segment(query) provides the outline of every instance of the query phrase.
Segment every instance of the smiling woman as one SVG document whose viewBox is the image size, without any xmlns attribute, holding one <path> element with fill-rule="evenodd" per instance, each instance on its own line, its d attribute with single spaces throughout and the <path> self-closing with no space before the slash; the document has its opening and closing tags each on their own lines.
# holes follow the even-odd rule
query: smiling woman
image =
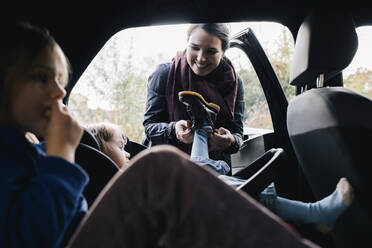
<svg viewBox="0 0 372 248">
<path fill-rule="evenodd" d="M 229 46 L 230 30 L 226 24 L 216 23 L 194 24 L 189 27 L 186 36 L 187 45 L 185 49 L 176 53 L 170 62 L 160 64 L 149 78 L 147 89 L 147 100 L 143 123 L 145 130 L 148 145 L 170 144 L 189 154 L 191 151 L 194 134 L 196 119 L 201 119 L 201 116 L 193 116 L 190 121 L 189 113 L 190 109 L 185 107 L 179 100 L 179 93 L 183 91 L 193 91 L 203 95 L 206 101 L 219 105 L 220 109 L 212 127 L 214 131 L 209 137 L 209 154 L 212 159 L 225 161 L 231 167 L 231 154 L 237 152 L 241 146 L 243 135 L 244 97 L 244 90 L 242 81 L 228 58 L 223 55 Z"/>
</svg>

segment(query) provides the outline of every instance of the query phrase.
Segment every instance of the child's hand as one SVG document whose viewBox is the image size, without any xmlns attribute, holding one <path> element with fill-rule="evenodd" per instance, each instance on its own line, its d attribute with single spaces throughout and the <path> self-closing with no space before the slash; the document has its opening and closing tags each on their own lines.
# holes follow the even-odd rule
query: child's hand
<svg viewBox="0 0 372 248">
<path fill-rule="evenodd" d="M 83 133 L 83 130 L 75 119 L 69 114 L 66 106 L 59 99 L 52 103 L 49 115 L 49 124 L 46 131 L 45 144 L 46 142 L 46 154 L 49 156 L 58 156 L 63 158 L 73 163 L 75 159 L 75 152 L 76 148 L 79 143 Z"/>
</svg>

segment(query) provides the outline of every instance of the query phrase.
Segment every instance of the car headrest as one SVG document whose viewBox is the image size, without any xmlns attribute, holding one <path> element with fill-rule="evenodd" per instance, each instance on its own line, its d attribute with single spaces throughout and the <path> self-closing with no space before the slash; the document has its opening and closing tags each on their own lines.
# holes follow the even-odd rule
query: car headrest
<svg viewBox="0 0 372 248">
<path fill-rule="evenodd" d="M 82 143 L 90 146 L 98 150 L 101 150 L 100 144 L 99 143 L 95 137 L 90 131 L 85 128 L 84 129 L 83 135 L 80 141 L 80 143 Z"/>
<path fill-rule="evenodd" d="M 358 40 L 353 19 L 349 13 L 339 12 L 314 11 L 307 16 L 300 27 L 297 35 L 294 54 L 294 57 L 290 74 L 290 84 L 300 86 L 313 83 L 320 74 L 324 74 L 326 80 L 334 76 L 348 66 L 352 60 L 356 52 L 358 45 Z"/>
<path fill-rule="evenodd" d="M 146 149 L 147 148 L 146 146 L 130 140 L 131 139 L 127 138 L 127 143 L 125 147 L 125 149 L 129 154 L 130 152 L 131 158 L 132 158 L 140 152 Z"/>
</svg>

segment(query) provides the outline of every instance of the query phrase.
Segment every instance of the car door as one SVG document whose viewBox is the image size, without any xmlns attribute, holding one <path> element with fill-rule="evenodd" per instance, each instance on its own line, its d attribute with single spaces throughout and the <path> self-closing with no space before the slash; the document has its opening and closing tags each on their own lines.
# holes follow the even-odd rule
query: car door
<svg viewBox="0 0 372 248">
<path fill-rule="evenodd" d="M 286 116 L 288 102 L 277 76 L 270 62 L 263 49 L 251 28 L 247 28 L 232 37 L 230 41 L 230 48 L 238 48 L 247 58 L 250 62 L 256 73 L 266 101 L 272 123 L 272 129 L 254 128 L 247 126 L 244 127 L 244 142 L 239 152 L 232 155 L 232 160 L 233 174 L 251 163 L 268 150 L 272 148 L 283 148 L 286 154 L 286 164 L 280 168 L 276 182 L 275 180 L 277 191 L 284 196 L 297 198 L 301 194 L 302 188 L 299 184 L 301 184 L 302 176 L 299 174 L 297 160 L 290 142 L 287 129 Z M 251 89 L 245 88 L 246 94 Z"/>
</svg>

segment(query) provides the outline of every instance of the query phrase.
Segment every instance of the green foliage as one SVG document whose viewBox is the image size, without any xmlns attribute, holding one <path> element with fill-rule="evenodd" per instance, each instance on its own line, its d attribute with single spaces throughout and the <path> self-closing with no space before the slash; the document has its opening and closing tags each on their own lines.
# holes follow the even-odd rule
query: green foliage
<svg viewBox="0 0 372 248">
<path fill-rule="evenodd" d="M 345 79 L 344 80 L 344 85 L 345 87 L 353 90 L 358 93 L 363 95 L 370 99 L 372 99 L 372 71 L 369 70 L 365 68 L 357 68 L 355 73 L 351 74 Z"/>
<path fill-rule="evenodd" d="M 142 124 L 146 95 L 146 87 L 147 79 L 142 70 L 134 66 L 133 61 L 133 51 L 132 42 L 129 46 L 128 53 L 122 56 L 117 39 L 115 35 L 104 47 L 96 57 L 80 80 L 71 95 L 69 102 L 69 106 L 80 121 L 85 125 L 98 122 L 109 122 L 118 124 L 130 139 L 140 143 L 144 137 L 144 132 Z M 95 107 L 89 106 L 89 101 L 94 102 Z"/>
<path fill-rule="evenodd" d="M 250 127 L 272 129 L 272 123 L 266 99 L 257 75 L 253 67 L 250 63 L 246 64 L 236 61 L 249 60 L 241 51 L 238 52 L 234 52 L 228 57 L 233 61 L 234 65 L 244 84 L 245 96 L 245 102 L 246 112 L 244 118 L 244 125 Z M 295 91 L 294 87 L 289 85 L 289 75 L 293 51 L 293 41 L 287 28 L 283 27 L 281 35 L 274 41 L 276 45 L 274 50 L 269 50 L 268 47 L 263 47 L 275 72 L 287 98 L 290 99 L 295 95 Z"/>
</svg>

